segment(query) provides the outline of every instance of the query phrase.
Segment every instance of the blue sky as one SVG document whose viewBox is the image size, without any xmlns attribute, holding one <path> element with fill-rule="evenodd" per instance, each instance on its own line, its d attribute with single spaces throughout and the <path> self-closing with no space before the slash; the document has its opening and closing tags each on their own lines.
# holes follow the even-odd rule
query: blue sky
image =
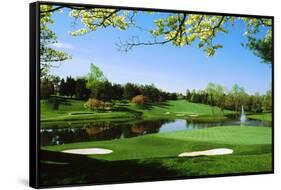
<svg viewBox="0 0 281 190">
<path fill-rule="evenodd" d="M 204 52 L 196 47 L 196 44 L 179 48 L 168 44 L 161 46 L 143 46 L 137 47 L 126 53 L 117 50 L 116 42 L 120 39 L 125 40 L 137 34 L 140 39 L 147 39 L 147 34 L 134 29 L 130 29 L 125 31 L 120 31 L 116 29 L 108 28 L 89 33 L 83 36 L 73 37 L 68 33 L 76 28 L 72 23 L 74 19 L 68 15 L 68 10 L 64 9 L 62 13 L 56 13 L 52 16 L 55 24 L 50 27 L 57 35 L 59 43 L 56 44 L 56 48 L 67 52 L 72 55 L 72 59 L 66 61 L 58 68 L 52 68 L 51 73 L 62 77 L 71 76 L 75 77 L 84 76 L 88 73 L 91 63 L 95 64 L 102 70 L 109 81 L 122 84 L 128 82 L 132 82 L 142 84 L 154 84 L 165 91 L 185 93 L 186 89 L 204 89 L 209 82 L 221 84 L 230 90 L 234 84 L 244 87 L 247 92 L 251 94 L 258 92 L 263 94 L 271 87 L 271 66 L 266 64 L 262 64 L 260 59 L 254 55 L 240 44 L 246 40 L 244 35 L 245 27 L 243 23 L 239 22 L 233 27 L 229 27 L 229 33 L 217 35 L 216 41 L 223 44 L 224 48 L 217 51 L 215 57 L 207 57 Z M 153 16 L 141 15 L 137 17 L 138 24 L 151 29 Z M 76 27 L 79 28 L 79 23 Z"/>
</svg>

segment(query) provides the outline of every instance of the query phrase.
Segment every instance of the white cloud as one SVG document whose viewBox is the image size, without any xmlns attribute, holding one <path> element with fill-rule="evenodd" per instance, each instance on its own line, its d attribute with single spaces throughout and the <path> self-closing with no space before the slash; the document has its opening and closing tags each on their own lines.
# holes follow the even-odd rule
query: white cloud
<svg viewBox="0 0 281 190">
<path fill-rule="evenodd" d="M 75 47 L 73 45 L 59 42 L 51 45 L 54 47 L 60 49 L 72 49 Z"/>
</svg>

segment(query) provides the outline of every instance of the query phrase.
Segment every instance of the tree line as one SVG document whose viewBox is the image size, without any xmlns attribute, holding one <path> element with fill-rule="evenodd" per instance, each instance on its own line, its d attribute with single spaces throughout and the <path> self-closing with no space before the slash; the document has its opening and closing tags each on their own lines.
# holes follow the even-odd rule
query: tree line
<svg viewBox="0 0 281 190">
<path fill-rule="evenodd" d="M 113 100 L 130 100 L 137 104 L 143 104 L 146 102 L 159 102 L 169 100 L 176 100 L 183 97 L 187 102 L 206 104 L 219 107 L 223 111 L 226 109 L 236 111 L 240 111 L 242 104 L 244 107 L 245 111 L 256 113 L 263 112 L 268 112 L 272 111 L 272 93 L 269 89 L 265 95 L 261 95 L 258 93 L 251 95 L 247 94 L 243 88 L 235 84 L 228 93 L 225 88 L 220 85 L 212 83 L 209 83 L 204 90 L 187 90 L 185 96 L 177 93 L 171 93 L 163 91 L 152 84 L 148 85 L 142 85 L 131 83 L 127 83 L 123 85 L 112 83 L 107 80 L 100 83 L 95 89 L 94 94 L 87 86 L 88 82 L 86 78 L 73 78 L 71 76 L 60 79 L 56 77 L 52 79 L 43 79 L 41 82 L 41 98 L 46 99 L 52 95 L 56 95 L 79 99 L 80 100 L 88 100 L 90 97 L 105 102 L 109 102 Z"/>
<path fill-rule="evenodd" d="M 230 91 L 227 91 L 226 88 L 218 84 L 209 83 L 204 90 L 187 90 L 186 92 L 185 99 L 190 102 L 197 103 L 207 104 L 211 106 L 215 106 L 219 107 L 222 111 L 225 109 L 236 111 L 240 111 L 243 104 L 243 106 L 245 111 L 250 112 L 256 113 L 265 112 L 272 112 L 272 91 L 268 90 L 264 95 L 257 93 L 250 95 L 245 92 L 244 88 L 239 86 L 240 85 L 235 84 Z"/>
<path fill-rule="evenodd" d="M 40 95 L 41 99 L 48 99 L 51 95 L 55 95 L 78 99 L 81 100 L 88 100 L 88 107 L 103 107 L 106 102 L 112 102 L 112 100 L 127 100 L 139 105 L 147 103 L 160 102 L 170 100 L 184 99 L 190 102 L 210 105 L 212 109 L 216 106 L 220 108 L 222 112 L 226 109 L 238 112 L 241 110 L 241 106 L 244 106 L 245 111 L 256 113 L 265 112 L 272 112 L 272 93 L 269 89 L 264 96 L 258 93 L 251 95 L 247 94 L 244 88 L 236 84 L 235 84 L 229 92 L 221 85 L 209 82 L 204 90 L 187 90 L 185 95 L 178 93 L 174 93 L 166 92 L 158 88 L 154 84 L 146 85 L 142 85 L 129 82 L 123 85 L 110 82 L 104 75 L 102 71 L 95 65 L 91 64 L 89 73 L 84 77 L 74 78 L 70 76 L 65 78 L 60 78 L 57 76 L 51 76 L 41 79 L 40 89 L 41 89 Z"/>
<path fill-rule="evenodd" d="M 168 100 L 176 100 L 180 94 L 174 93 L 166 92 L 159 89 L 153 84 L 147 85 L 141 85 L 129 82 L 123 85 L 109 82 L 111 81 L 106 80 L 96 85 L 91 89 L 87 87 L 88 80 L 85 78 L 74 78 L 70 76 L 65 78 L 59 79 L 59 82 L 54 82 L 53 80 L 45 78 L 41 80 L 41 94 L 40 92 L 41 99 L 48 99 L 52 95 L 57 95 L 82 100 L 86 100 L 90 98 L 94 98 L 105 102 L 109 102 L 113 100 L 132 100 L 135 96 L 142 95 L 145 97 L 147 102 L 156 102 Z"/>
</svg>

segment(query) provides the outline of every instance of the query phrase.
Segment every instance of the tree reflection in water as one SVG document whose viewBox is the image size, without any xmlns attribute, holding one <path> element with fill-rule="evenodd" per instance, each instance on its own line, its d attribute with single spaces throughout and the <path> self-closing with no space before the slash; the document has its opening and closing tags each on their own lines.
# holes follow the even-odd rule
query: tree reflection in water
<svg viewBox="0 0 281 190">
<path fill-rule="evenodd" d="M 70 143 L 79 142 L 89 141 L 108 140 L 124 138 L 136 137 L 136 136 L 154 133 L 158 133 L 162 125 L 171 121 L 167 120 L 159 120 L 155 121 L 141 121 L 134 123 L 128 123 L 116 124 L 108 122 L 94 123 L 90 123 L 84 124 L 80 127 L 76 126 L 72 128 L 62 128 L 58 125 L 54 125 L 49 129 L 41 129 L 41 133 L 40 137 L 41 141 L 41 146 Z"/>
</svg>

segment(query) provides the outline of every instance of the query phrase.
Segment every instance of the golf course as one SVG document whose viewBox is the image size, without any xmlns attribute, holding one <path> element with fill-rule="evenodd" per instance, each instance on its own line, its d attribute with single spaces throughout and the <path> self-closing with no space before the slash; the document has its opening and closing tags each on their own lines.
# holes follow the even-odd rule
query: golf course
<svg viewBox="0 0 281 190">
<path fill-rule="evenodd" d="M 269 114 L 251 115 L 259 120 L 250 120 L 241 127 L 240 122 L 232 124 L 235 112 L 227 110 L 221 111 L 218 107 L 212 108 L 208 105 L 193 103 L 182 100 L 175 100 L 157 104 L 150 104 L 143 106 L 136 105 L 130 102 L 117 102 L 110 110 L 98 111 L 89 111 L 83 106 L 85 102 L 78 100 L 65 99 L 59 110 L 55 110 L 46 102 L 41 101 L 41 127 L 47 131 L 40 133 L 43 139 L 49 130 L 53 137 L 60 136 L 62 142 L 56 143 L 52 139 L 41 148 L 41 154 L 42 178 L 47 182 L 41 184 L 47 186 L 51 184 L 62 185 L 70 183 L 101 183 L 107 181 L 147 180 L 173 178 L 246 173 L 266 173 L 272 171 L 272 131 L 270 125 L 262 126 L 263 122 L 258 122 L 259 126 L 252 126 L 252 121 L 258 121 L 263 120 L 268 123 Z M 179 157 L 180 153 L 218 149 L 225 148 L 233 150 L 233 154 L 223 155 L 186 157 Z M 85 150 L 90 149 L 99 149 L 110 150 L 109 154 L 97 153 L 74 154 L 63 152 L 69 150 Z M 128 125 L 127 130 L 136 135 L 122 136 L 118 129 Z M 165 122 L 160 122 L 158 127 L 156 123 L 160 120 L 170 121 L 170 130 L 161 132 L 160 128 L 165 128 Z M 80 141 L 71 140 L 71 134 L 78 134 L 85 139 Z M 183 121 L 186 126 L 177 130 L 174 121 Z M 107 135 L 111 140 L 95 138 L 101 134 Z M 189 130 L 188 122 L 200 126 Z M 110 138 L 108 131 L 115 133 L 116 129 L 118 134 Z M 209 123 L 206 128 L 200 127 L 201 123 L 205 126 Z M 130 171 L 122 169 L 130 166 Z M 139 174 L 131 176 L 132 172 Z M 108 127 L 104 130 L 105 122 Z M 85 134 L 81 135 L 84 128 Z M 154 131 L 148 131 L 154 127 Z M 69 133 L 69 129 L 74 130 Z"/>
</svg>

